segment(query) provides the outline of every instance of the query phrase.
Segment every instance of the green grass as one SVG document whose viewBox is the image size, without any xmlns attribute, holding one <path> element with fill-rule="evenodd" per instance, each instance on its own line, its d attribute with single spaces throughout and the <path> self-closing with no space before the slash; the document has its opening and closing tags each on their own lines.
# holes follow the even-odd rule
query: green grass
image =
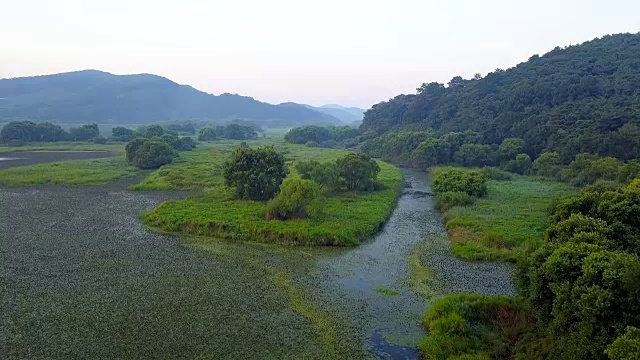
<svg viewBox="0 0 640 360">
<path fill-rule="evenodd" d="M 500 260 L 515 261 L 518 251 L 528 246 L 542 241 L 544 232 L 547 226 L 550 208 L 555 200 L 575 191 L 573 187 L 566 184 L 538 178 L 514 175 L 512 181 L 501 181 L 489 180 L 487 196 L 476 200 L 471 206 L 454 206 L 443 214 L 452 243 L 452 250 L 455 255 L 461 258 L 471 260 Z"/>
<path fill-rule="evenodd" d="M 428 333 L 420 344 L 420 350 L 424 359 L 430 360 L 451 359 L 474 359 L 478 360 L 501 359 L 513 359 L 514 349 L 519 336 L 525 332 L 530 326 L 525 310 L 518 304 L 516 298 L 504 297 L 494 297 L 478 294 L 454 294 L 442 298 L 433 303 L 432 308 L 424 315 L 423 324 Z"/>
<path fill-rule="evenodd" d="M 138 189 L 184 189 L 203 188 L 198 194 L 184 200 L 166 202 L 141 217 L 147 226 L 163 232 L 179 233 L 244 241 L 255 241 L 284 244 L 317 245 L 355 245 L 367 239 L 380 229 L 394 208 L 401 189 L 401 174 L 395 166 L 380 162 L 381 171 L 378 178 L 385 185 L 385 189 L 373 192 L 344 192 L 327 195 L 322 201 L 323 214 L 313 219 L 275 220 L 266 221 L 264 217 L 265 202 L 234 199 L 233 189 L 223 186 L 221 167 L 227 156 L 239 142 L 214 142 L 201 147 L 181 160 L 161 168 L 133 188 Z M 341 150 L 313 148 L 264 140 L 249 143 L 253 146 L 267 143 L 274 144 L 278 151 L 284 152 L 292 176 L 296 176 L 292 165 L 297 160 L 315 159 L 321 161 L 333 161 L 348 152 Z"/>
<path fill-rule="evenodd" d="M 96 144 L 89 142 L 47 142 L 45 143 L 29 143 L 23 146 L 13 147 L 2 145 L 0 145 L 0 153 L 30 151 L 109 151 L 121 153 L 125 153 L 125 147 L 124 143 Z"/>
<path fill-rule="evenodd" d="M 396 296 L 400 295 L 400 293 L 394 290 L 385 288 L 382 288 L 378 287 L 380 288 L 375 288 L 375 291 L 378 293 L 389 296 Z"/>
<path fill-rule="evenodd" d="M 12 186 L 40 185 L 45 184 L 56 184 L 76 186 L 81 185 L 92 185 L 105 184 L 115 180 L 133 176 L 139 174 L 139 170 L 135 167 L 129 166 L 123 156 L 116 156 L 116 157 L 58 162 L 46 163 L 14 167 L 0 170 L 0 184 Z"/>
</svg>

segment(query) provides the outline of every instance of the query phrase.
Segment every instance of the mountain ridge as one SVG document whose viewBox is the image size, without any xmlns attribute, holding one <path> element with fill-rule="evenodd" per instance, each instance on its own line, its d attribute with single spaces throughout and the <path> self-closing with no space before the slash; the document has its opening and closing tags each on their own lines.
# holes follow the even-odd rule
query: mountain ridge
<svg viewBox="0 0 640 360">
<path fill-rule="evenodd" d="M 63 73 L 0 79 L 0 121 L 25 120 L 77 123 L 82 122 L 104 122 L 117 124 L 152 123 L 170 120 L 206 120 L 226 122 L 236 119 L 253 121 L 262 126 L 272 127 L 283 126 L 291 127 L 310 124 L 329 125 L 341 124 L 338 119 L 326 113 L 302 107 L 295 108 L 265 103 L 248 96 L 228 93 L 216 95 L 199 90 L 189 85 L 179 84 L 165 77 L 148 73 L 125 75 L 116 75 L 98 70 L 89 69 Z"/>
</svg>

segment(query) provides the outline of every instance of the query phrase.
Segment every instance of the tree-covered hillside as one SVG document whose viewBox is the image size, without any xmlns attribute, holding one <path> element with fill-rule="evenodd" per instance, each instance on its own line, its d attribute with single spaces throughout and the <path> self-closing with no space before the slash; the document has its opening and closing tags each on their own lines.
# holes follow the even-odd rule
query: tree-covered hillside
<svg viewBox="0 0 640 360">
<path fill-rule="evenodd" d="M 258 125 L 288 127 L 310 124 L 335 125 L 341 121 L 327 114 L 302 107 L 292 107 L 273 105 L 257 101 L 252 98 L 233 94 L 212 95 L 185 85 L 180 85 L 160 76 L 145 74 L 119 76 L 104 72 L 89 70 L 83 71 L 42 76 L 8 79 L 0 79 L 0 121 L 21 120 L 49 121 L 71 123 L 85 122 L 138 123 L 149 123 L 170 120 L 203 120 L 226 121 L 238 119 L 255 121 Z"/>
<path fill-rule="evenodd" d="M 484 77 L 477 75 L 471 80 L 455 77 L 447 84 L 424 83 L 414 95 L 400 95 L 386 102 L 379 103 L 366 112 L 361 128 L 364 138 L 375 138 L 387 133 L 406 130 L 413 131 L 434 131 L 438 137 L 450 132 L 474 131 L 481 134 L 481 142 L 485 144 L 499 144 L 506 138 L 523 138 L 525 152 L 534 158 L 544 151 L 558 151 L 565 161 L 572 159 L 576 154 L 586 152 L 602 156 L 613 156 L 624 160 L 640 157 L 640 33 L 605 36 L 579 45 L 555 49 L 542 56 L 534 55 L 528 61 L 508 70 L 498 69 Z"/>
</svg>

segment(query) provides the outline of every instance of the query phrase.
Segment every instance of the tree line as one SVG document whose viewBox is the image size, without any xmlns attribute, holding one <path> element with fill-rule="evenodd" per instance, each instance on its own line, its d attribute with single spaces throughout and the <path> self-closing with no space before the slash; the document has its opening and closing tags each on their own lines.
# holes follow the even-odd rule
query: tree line
<svg viewBox="0 0 640 360">
<path fill-rule="evenodd" d="M 97 124 L 88 124 L 70 128 L 67 132 L 61 126 L 48 122 L 15 121 L 6 124 L 0 132 L 0 141 L 5 143 L 16 142 L 48 142 L 71 141 L 88 141 L 100 138 L 100 133 Z"/>
</svg>

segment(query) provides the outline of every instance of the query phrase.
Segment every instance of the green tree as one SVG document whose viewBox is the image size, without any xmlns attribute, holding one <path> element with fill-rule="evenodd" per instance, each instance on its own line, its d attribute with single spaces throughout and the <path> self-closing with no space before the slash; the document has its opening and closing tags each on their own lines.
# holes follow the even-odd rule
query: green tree
<svg viewBox="0 0 640 360">
<path fill-rule="evenodd" d="M 284 156 L 276 151 L 272 146 L 267 146 L 254 149 L 245 146 L 241 146 L 235 150 L 227 160 L 223 167 L 225 182 L 226 186 L 235 187 L 237 196 L 241 198 L 257 200 L 267 200 L 272 198 L 278 192 L 280 185 L 287 174 L 287 170 L 285 163 Z"/>
<path fill-rule="evenodd" d="M 369 191 L 375 189 L 377 176 L 380 171 L 380 168 L 376 161 L 372 159 L 367 155 L 363 153 L 351 153 L 336 161 L 338 171 L 348 190 L 358 190 Z"/>
<path fill-rule="evenodd" d="M 530 174 L 532 167 L 532 162 L 530 157 L 526 154 L 518 154 L 515 159 L 507 162 L 504 168 L 507 171 L 519 174 Z"/>
<path fill-rule="evenodd" d="M 155 140 L 147 140 L 137 149 L 135 157 L 135 165 L 143 169 L 153 169 L 158 168 L 163 165 L 171 163 L 175 156 L 175 151 L 170 145 L 163 141 Z"/>
<path fill-rule="evenodd" d="M 464 144 L 455 152 L 454 157 L 455 161 L 460 164 L 466 166 L 483 166 L 488 165 L 490 166 L 494 164 L 496 155 L 492 147 L 492 146 L 484 144 Z"/>
<path fill-rule="evenodd" d="M 131 129 L 126 128 L 121 126 L 117 126 L 113 128 L 112 129 L 112 135 L 115 140 L 120 141 L 129 141 L 134 138 L 135 134 L 135 132 Z"/>
<path fill-rule="evenodd" d="M 296 163 L 296 169 L 303 179 L 313 180 L 316 183 L 323 189 L 331 191 L 339 189 L 341 184 L 339 171 L 336 164 L 331 162 L 327 162 L 321 163 L 314 160 L 308 161 L 300 161 Z"/>
<path fill-rule="evenodd" d="M 209 141 L 216 140 L 217 136 L 217 133 L 215 128 L 209 127 L 203 127 L 205 128 L 201 128 L 198 132 L 198 141 Z"/>
<path fill-rule="evenodd" d="M 71 139 L 75 141 L 87 141 L 92 139 L 100 135 L 99 129 L 97 124 L 86 124 L 88 125 L 83 125 L 79 127 L 72 127 L 69 131 Z"/>
<path fill-rule="evenodd" d="M 319 194 L 319 187 L 314 181 L 295 178 L 287 178 L 282 182 L 278 195 L 268 203 L 265 212 L 267 220 L 274 219 L 284 220 L 294 218 L 303 218 L 311 215 L 310 207 L 313 201 L 317 199 Z"/>
<path fill-rule="evenodd" d="M 522 153 L 524 144 L 524 141 L 520 138 L 505 138 L 500 145 L 498 151 L 500 155 L 501 161 L 506 162 L 514 159 L 517 155 Z"/>
<path fill-rule="evenodd" d="M 433 178 L 433 190 L 437 193 L 458 192 L 462 192 L 472 196 L 481 197 L 487 195 L 487 179 L 481 171 L 472 170 L 472 171 L 453 168 L 449 169 L 444 169 L 432 174 Z"/>
<path fill-rule="evenodd" d="M 561 170 L 562 166 L 560 155 L 558 152 L 545 152 L 540 155 L 533 163 L 533 168 L 536 174 L 542 176 L 553 178 L 557 177 Z"/>
<path fill-rule="evenodd" d="M 128 143 L 125 147 L 126 157 L 127 162 L 132 165 L 136 165 L 136 154 L 139 148 L 144 144 L 145 140 L 145 139 L 140 138 L 136 138 Z"/>
<path fill-rule="evenodd" d="M 617 338 L 612 344 L 607 347 L 606 353 L 610 360 L 640 360 L 640 329 L 630 326 L 626 330 L 625 334 Z"/>
</svg>

